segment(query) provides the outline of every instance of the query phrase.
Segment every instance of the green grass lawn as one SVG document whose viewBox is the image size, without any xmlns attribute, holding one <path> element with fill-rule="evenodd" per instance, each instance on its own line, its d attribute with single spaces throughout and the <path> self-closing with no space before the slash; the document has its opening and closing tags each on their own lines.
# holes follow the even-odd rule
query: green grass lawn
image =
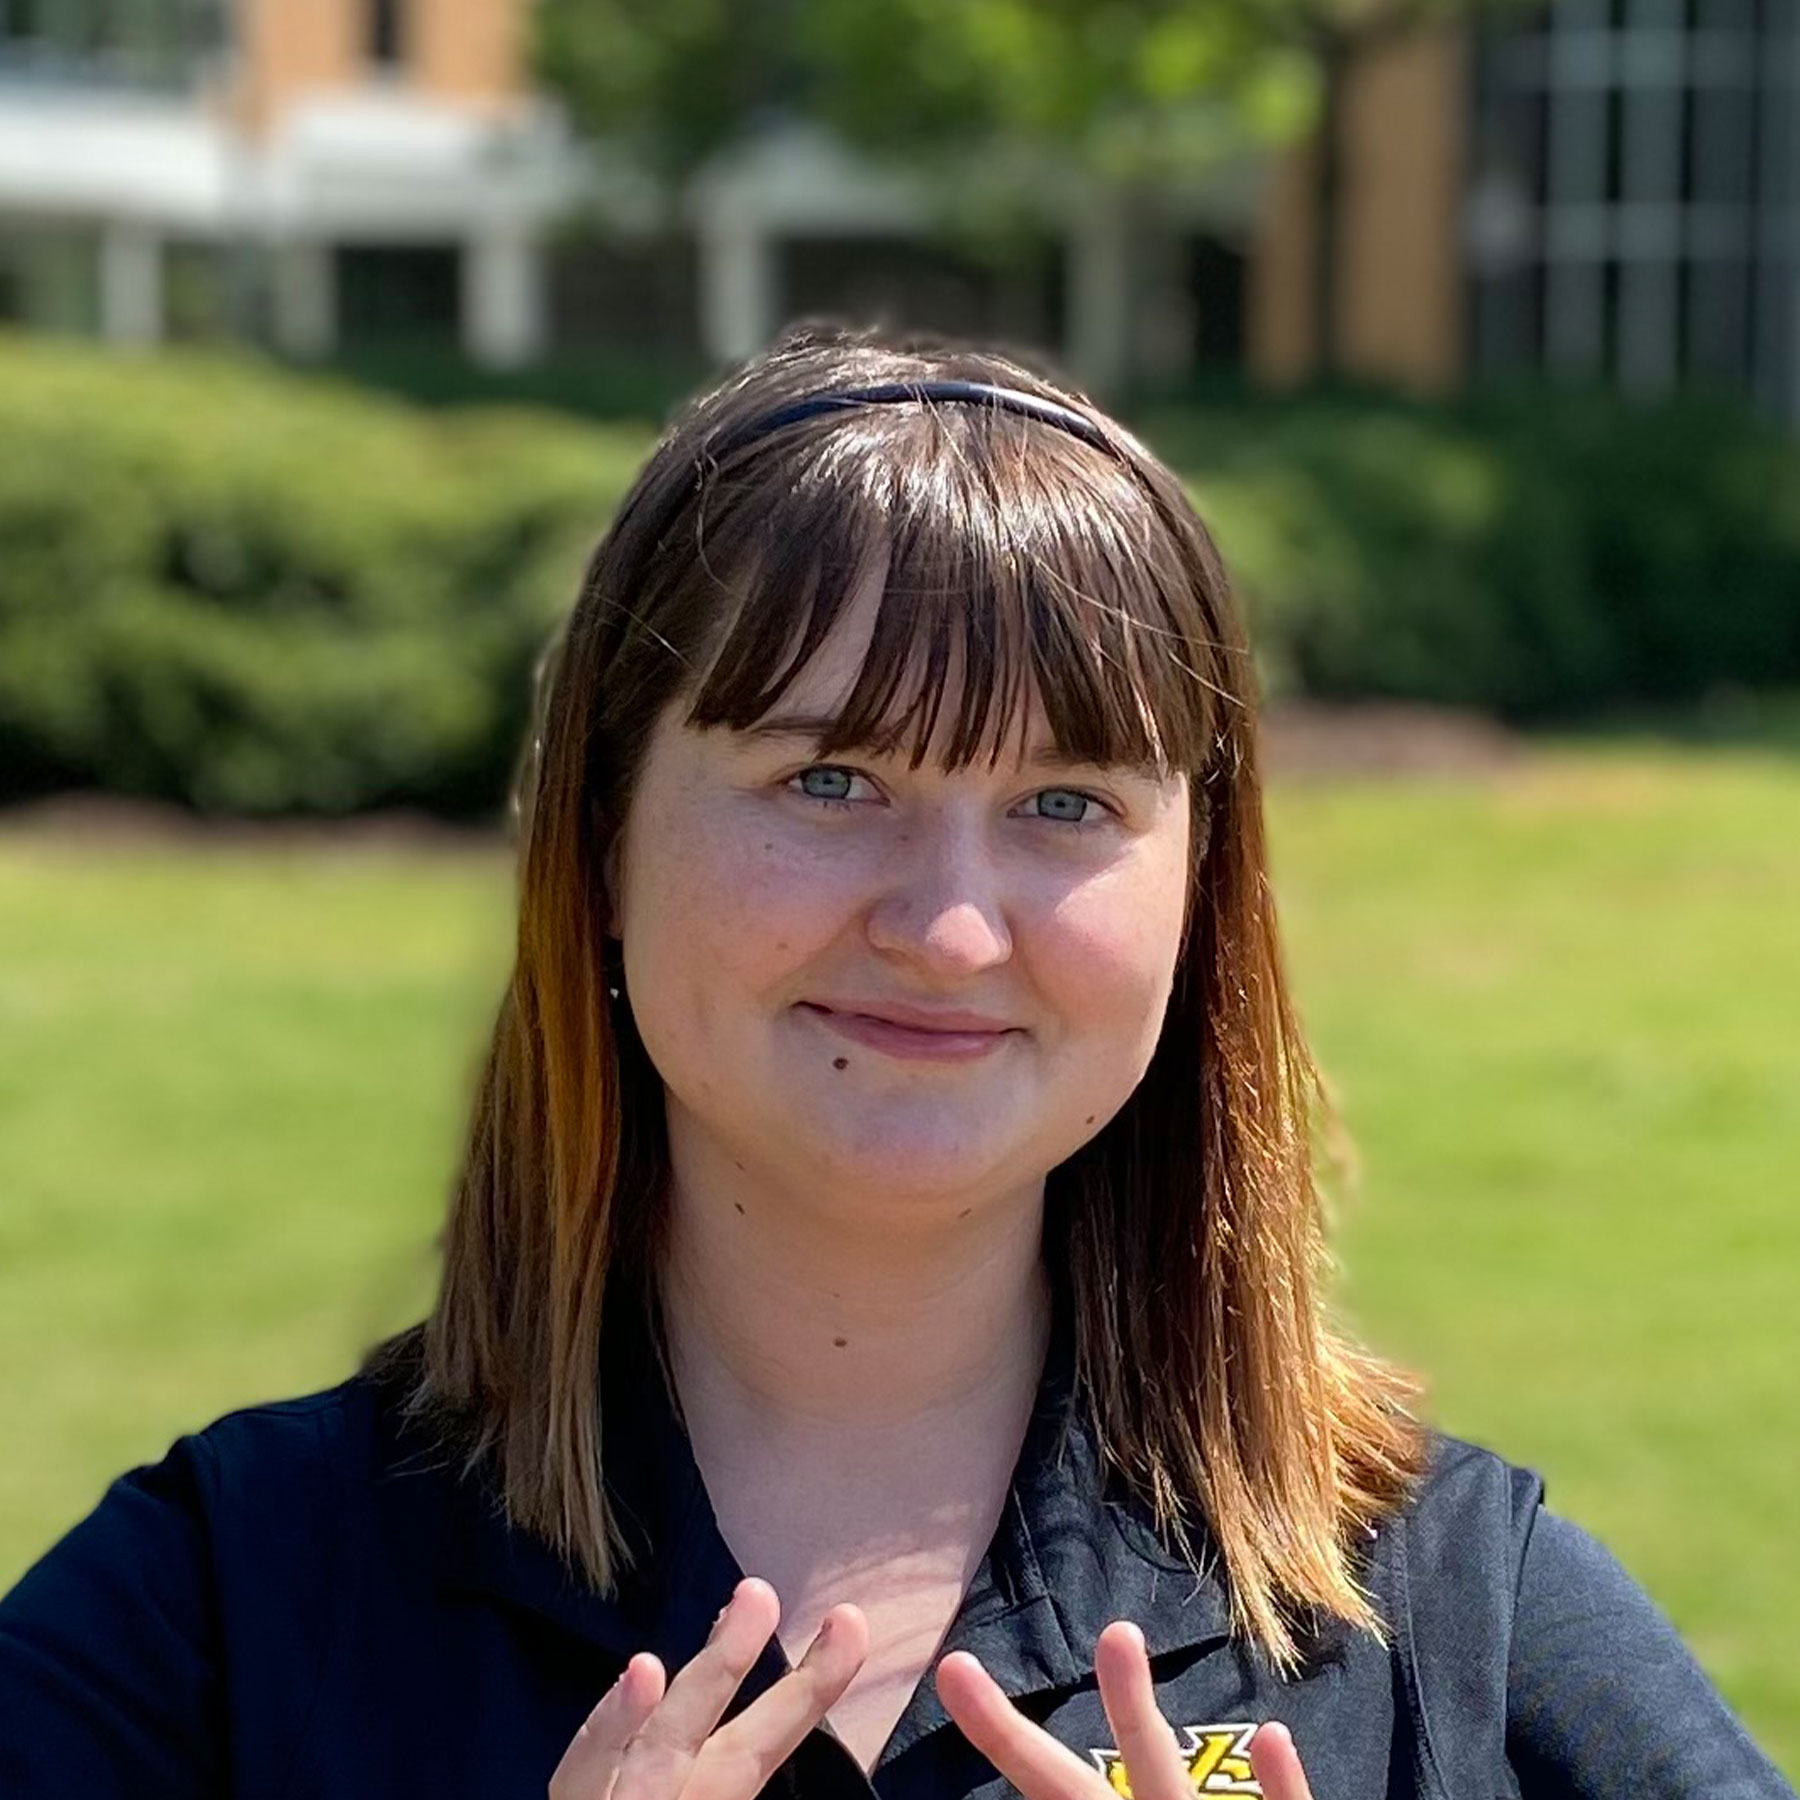
<svg viewBox="0 0 1800 1800">
<path fill-rule="evenodd" d="M 1427 1375 L 1437 1420 L 1545 1473 L 1553 1505 L 1600 1534 L 1669 1611 L 1754 1731 L 1792 1776 L 1800 1772 L 1800 759 L 1743 750 L 1618 745 L 1557 747 L 1493 778 L 1282 788 L 1272 799 L 1276 868 L 1296 989 L 1363 1160 L 1359 1188 L 1341 1199 L 1345 1308 L 1374 1341 Z M 502 853 L 83 844 L 0 832 L 0 1442 L 0 1589 L 96 1498 L 107 1478 L 234 1405 L 335 1382 L 370 1339 L 417 1316 L 431 1288 L 431 1250 L 475 1059 L 508 957 L 510 868 Z"/>
</svg>

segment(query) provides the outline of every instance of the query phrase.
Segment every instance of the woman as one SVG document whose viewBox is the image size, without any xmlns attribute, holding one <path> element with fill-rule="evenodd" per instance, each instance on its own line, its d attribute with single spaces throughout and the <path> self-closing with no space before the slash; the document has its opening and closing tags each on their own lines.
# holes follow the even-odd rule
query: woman
<svg viewBox="0 0 1800 1800">
<path fill-rule="evenodd" d="M 477 1097 L 434 1312 L 336 1391 L 228 1417 L 122 1481 L 0 1606 L 0 1791 L 10 1796 L 542 1794 L 561 1800 L 748 1800 L 757 1793 L 1088 1800 L 1220 1795 L 1775 1795 L 1787 1792 L 1653 1606 L 1593 1539 L 1542 1510 L 1537 1478 L 1413 1420 L 1413 1386 L 1325 1323 L 1312 1143 L 1321 1095 L 1283 981 L 1262 833 L 1250 662 L 1217 554 L 1170 472 L 1082 398 L 997 355 L 798 332 L 691 407 L 657 448 L 601 546 L 546 668 L 518 794 L 519 946 Z"/>
</svg>

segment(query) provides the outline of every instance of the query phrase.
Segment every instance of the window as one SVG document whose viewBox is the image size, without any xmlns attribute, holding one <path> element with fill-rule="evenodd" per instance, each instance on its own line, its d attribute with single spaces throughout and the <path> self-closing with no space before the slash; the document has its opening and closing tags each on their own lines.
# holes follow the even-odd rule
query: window
<svg viewBox="0 0 1800 1800">
<path fill-rule="evenodd" d="M 1466 212 L 1475 366 L 1490 373 L 1534 364 L 1650 394 L 1685 385 L 1722 386 L 1755 393 L 1785 411 L 1785 335 L 1792 330 L 1795 266 L 1778 223 L 1782 199 L 1771 184 L 1771 170 L 1785 177 L 1784 146 L 1795 122 L 1789 70 L 1799 45 L 1793 0 L 1554 0 L 1532 20 L 1490 21 L 1479 28 L 1473 97 L 1475 171 Z"/>
<path fill-rule="evenodd" d="M 456 344 L 462 309 L 462 257 L 459 245 L 340 245 L 336 254 L 340 341 L 347 350 L 393 351 Z"/>
<path fill-rule="evenodd" d="M 406 58 L 405 31 L 402 0 L 367 0 L 367 43 L 369 60 L 377 69 L 390 70 L 401 68 Z"/>
<path fill-rule="evenodd" d="M 227 41 L 226 0 L 13 0 L 0 0 L 0 66 L 46 79 L 182 91 L 212 66 Z"/>
<path fill-rule="evenodd" d="M 39 16 L 41 9 L 40 0 L 0 0 L 0 42 L 24 43 L 34 41 L 42 35 L 42 22 Z"/>
<path fill-rule="evenodd" d="M 1194 308 L 1193 360 L 1201 368 L 1241 366 L 1244 361 L 1246 276 L 1246 258 L 1241 250 L 1217 237 L 1192 237 L 1185 245 L 1187 261 L 1187 289 Z"/>
</svg>

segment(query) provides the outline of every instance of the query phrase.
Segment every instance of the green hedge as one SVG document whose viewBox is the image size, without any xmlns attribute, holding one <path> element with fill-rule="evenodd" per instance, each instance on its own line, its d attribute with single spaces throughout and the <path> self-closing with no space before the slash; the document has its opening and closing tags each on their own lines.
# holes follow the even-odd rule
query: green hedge
<svg viewBox="0 0 1800 1800">
<path fill-rule="evenodd" d="M 1688 702 L 1722 689 L 1788 687 L 1800 681 L 1800 444 L 1723 403 L 1692 400 L 1636 409 L 1606 396 L 1527 391 L 1436 408 L 1365 395 L 1156 414 L 1139 421 L 1147 437 L 1186 474 L 1234 569 L 1271 688 L 1329 698 L 1388 697 L 1467 705 L 1519 722 L 1569 719 L 1619 707 Z"/>
<path fill-rule="evenodd" d="M 491 813 L 500 803 L 527 717 L 531 667 L 634 468 L 643 439 L 516 411 L 433 416 L 332 383 L 282 374 L 249 362 L 181 355 L 120 360 L 84 347 L 0 338 L 0 796 L 82 784 L 173 800 L 203 811 L 264 814 L 410 805 L 459 816 Z"/>
<path fill-rule="evenodd" d="M 531 668 L 647 444 L 646 430 L 502 408 L 428 412 L 333 381 L 217 356 L 117 357 L 83 346 L 0 336 L 0 800 L 73 784 L 161 798 L 213 813 L 336 813 L 397 804 L 474 817 L 497 810 L 526 724 Z M 1237 575 L 1269 690 L 1339 698 L 1381 696 L 1470 705 L 1521 721 L 1800 683 L 1800 448 L 1724 407 L 1692 404 L 1636 411 L 1606 400 L 1530 394 L 1436 409 L 1368 396 L 1209 404 L 1144 416 L 1138 426 L 1186 474 Z"/>
</svg>

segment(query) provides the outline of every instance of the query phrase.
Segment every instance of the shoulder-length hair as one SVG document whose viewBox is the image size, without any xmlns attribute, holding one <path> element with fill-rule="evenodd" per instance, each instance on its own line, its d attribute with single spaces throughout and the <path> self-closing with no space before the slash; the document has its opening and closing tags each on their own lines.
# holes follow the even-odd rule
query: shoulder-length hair
<svg viewBox="0 0 1800 1800">
<path fill-rule="evenodd" d="M 911 743 L 915 768 L 936 734 L 948 669 L 961 662 L 960 699 L 939 755 L 949 769 L 999 748 L 1035 687 L 1059 748 L 1080 759 L 1186 772 L 1193 811 L 1188 906 L 1175 980 L 1154 1058 L 1123 1109 L 1046 1179 L 1044 1251 L 1073 1309 L 1078 1392 L 1106 1462 L 1192 1567 L 1207 1530 L 1224 1562 L 1235 1628 L 1287 1672 L 1300 1666 L 1303 1622 L 1339 1621 L 1388 1635 L 1356 1564 L 1372 1525 L 1400 1505 L 1423 1463 L 1423 1432 L 1406 1408 L 1418 1384 L 1339 1337 L 1324 1310 L 1326 1251 L 1314 1153 L 1330 1104 L 1292 1009 L 1277 940 L 1257 769 L 1253 665 L 1217 549 L 1171 471 L 1083 397 L 1011 359 L 965 346 L 802 327 L 690 405 L 663 436 L 589 562 L 574 609 L 540 665 L 534 724 L 516 776 L 517 956 L 483 1067 L 444 1236 L 441 1290 L 416 1347 L 412 1409 L 455 1422 L 468 1467 L 490 1463 L 509 1521 L 544 1538 L 603 1592 L 629 1560 L 601 1471 L 600 1340 L 607 1302 L 656 1263 L 667 1171 L 661 1084 L 624 1006 L 602 879 L 654 721 L 672 705 L 692 727 L 748 727 L 774 707 L 878 558 L 886 577 L 864 667 L 818 749 Z M 786 423 L 744 444 L 746 424 L 825 390 L 936 378 L 994 382 L 1077 410 L 1099 438 L 967 401 L 864 405 Z"/>
</svg>

